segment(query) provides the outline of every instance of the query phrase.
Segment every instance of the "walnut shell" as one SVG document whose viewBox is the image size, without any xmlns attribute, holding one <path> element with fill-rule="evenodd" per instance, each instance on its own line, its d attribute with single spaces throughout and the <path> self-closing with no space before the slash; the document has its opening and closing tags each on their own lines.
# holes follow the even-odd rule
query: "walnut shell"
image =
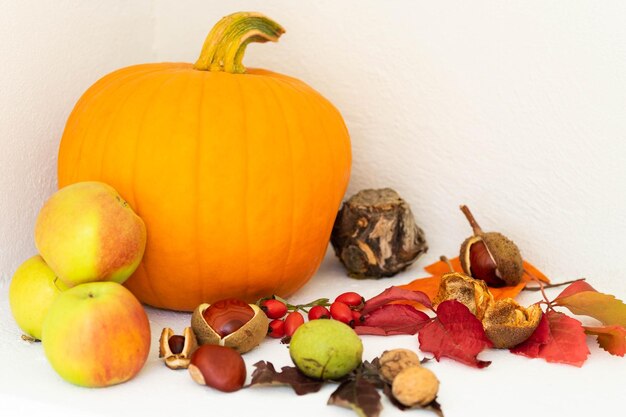
<svg viewBox="0 0 626 417">
<path fill-rule="evenodd" d="M 448 300 L 456 300 L 467 306 L 470 311 L 481 321 L 486 311 L 493 302 L 493 297 L 484 281 L 474 279 L 464 274 L 456 272 L 451 272 L 442 276 L 438 292 L 433 301 L 433 306 L 436 307 L 442 302 Z"/>
<path fill-rule="evenodd" d="M 380 367 L 379 370 L 381 377 L 391 384 L 396 376 L 405 369 L 412 366 L 420 366 L 420 359 L 416 353 L 408 349 L 395 349 L 383 352 L 379 359 L 379 363 Z"/>
<path fill-rule="evenodd" d="M 543 312 L 538 304 L 534 304 L 527 308 L 522 307 L 514 300 L 509 298 L 496 301 L 486 312 L 482 322 L 486 335 L 493 343 L 495 348 L 510 348 L 523 342 L 530 337 L 540 323 Z"/>
<path fill-rule="evenodd" d="M 406 369 L 399 373 L 395 378 L 392 385 L 392 394 L 399 402 L 408 407 L 419 406 L 424 406 L 430 403 L 436 398 L 439 387 L 439 381 L 432 371 L 420 366 L 414 366 Z"/>
<path fill-rule="evenodd" d="M 253 304 L 249 304 L 254 311 L 254 316 L 239 329 L 223 338 L 208 325 L 204 319 L 203 314 L 204 310 L 211 305 L 204 302 L 196 308 L 192 314 L 191 321 L 191 326 L 198 340 L 201 345 L 208 344 L 224 346 L 232 348 L 242 354 L 251 350 L 262 342 L 267 334 L 269 322 L 267 317 L 257 305 Z"/>
</svg>

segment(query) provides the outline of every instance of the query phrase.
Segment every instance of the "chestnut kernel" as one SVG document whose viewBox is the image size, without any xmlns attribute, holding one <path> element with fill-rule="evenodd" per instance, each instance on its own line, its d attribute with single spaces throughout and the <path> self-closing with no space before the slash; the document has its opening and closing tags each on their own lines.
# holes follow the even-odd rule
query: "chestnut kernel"
<svg viewBox="0 0 626 417">
<path fill-rule="evenodd" d="M 469 249 L 471 276 L 484 281 L 491 287 L 501 287 L 506 285 L 504 281 L 497 276 L 497 266 L 489 252 L 483 241 L 477 241 L 471 245 Z"/>
<path fill-rule="evenodd" d="M 183 350 L 185 341 L 185 337 L 181 335 L 174 335 L 169 338 L 168 342 L 171 353 L 176 354 L 180 354 Z"/>
<path fill-rule="evenodd" d="M 240 353 L 244 353 L 254 348 L 266 337 L 269 320 L 260 307 L 254 304 L 246 304 L 243 300 L 233 299 L 224 299 L 211 305 L 206 303 L 199 305 L 194 311 L 191 318 L 191 325 L 199 343 L 203 344 L 212 344 L 230 347 L 235 349 Z"/>
<path fill-rule="evenodd" d="M 159 345 L 159 357 L 164 359 L 166 366 L 171 369 L 183 369 L 188 367 L 191 355 L 198 346 L 196 337 L 190 326 L 183 330 L 183 335 L 174 335 L 172 328 L 164 328 L 161 334 Z"/>
<path fill-rule="evenodd" d="M 464 272 L 471 277 L 485 281 L 488 285 L 494 287 L 513 286 L 519 283 L 523 275 L 523 260 L 518 247 L 510 239 L 498 232 L 484 232 L 476 221 L 468 207 L 463 205 L 461 209 L 473 230 L 473 234 L 462 243 L 459 258 Z"/>
<path fill-rule="evenodd" d="M 233 349 L 224 346 L 214 345 L 201 345 L 194 353 L 191 357 L 191 362 L 188 368 L 193 380 L 199 384 L 208 386 L 224 392 L 231 392 L 236 391 L 242 388 L 245 382 L 246 376 L 246 368 L 245 363 L 241 355 Z"/>
<path fill-rule="evenodd" d="M 254 310 L 248 304 L 241 300 L 235 299 L 226 299 L 215 302 L 208 307 L 202 314 L 205 321 L 215 332 L 219 334 L 222 338 L 236 331 L 253 318 L 255 314 Z"/>
</svg>

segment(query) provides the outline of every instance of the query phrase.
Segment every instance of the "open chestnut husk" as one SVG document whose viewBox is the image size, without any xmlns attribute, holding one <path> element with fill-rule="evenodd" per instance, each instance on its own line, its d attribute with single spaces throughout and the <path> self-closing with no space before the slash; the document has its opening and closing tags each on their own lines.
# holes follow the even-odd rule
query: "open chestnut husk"
<svg viewBox="0 0 626 417">
<path fill-rule="evenodd" d="M 184 329 L 183 335 L 175 335 L 171 328 L 164 328 L 161 333 L 159 347 L 159 358 L 163 358 L 166 365 L 171 369 L 184 369 L 188 367 L 190 362 L 190 358 L 198 346 L 195 334 L 190 327 Z"/>
<path fill-rule="evenodd" d="M 433 306 L 436 307 L 445 300 L 456 300 L 463 304 L 481 321 L 485 313 L 492 303 L 494 299 L 485 282 L 485 281 L 474 279 L 462 273 L 456 272 L 450 272 L 442 276 L 438 292 L 433 301 Z"/>
<path fill-rule="evenodd" d="M 191 320 L 191 326 L 200 344 L 218 345 L 232 348 L 241 353 L 247 352 L 260 344 L 267 335 L 269 321 L 265 314 L 256 304 L 249 304 L 237 299 L 224 299 L 211 304 L 203 303 L 194 310 Z"/>
<path fill-rule="evenodd" d="M 523 260 L 518 247 L 510 239 L 498 232 L 484 232 L 478 224 L 467 206 L 461 205 L 461 210 L 465 215 L 473 230 L 474 235 L 466 239 L 462 244 L 460 250 L 460 261 L 464 272 L 471 277 L 485 281 L 491 287 L 513 286 L 519 283 L 523 275 Z"/>
<path fill-rule="evenodd" d="M 495 348 L 511 348 L 527 340 L 533 333 L 540 323 L 543 313 L 539 305 L 534 304 L 527 308 L 522 307 L 514 300 L 510 298 L 506 298 L 497 301 L 488 308 L 482 320 L 483 327 L 486 335 L 493 343 Z"/>
</svg>

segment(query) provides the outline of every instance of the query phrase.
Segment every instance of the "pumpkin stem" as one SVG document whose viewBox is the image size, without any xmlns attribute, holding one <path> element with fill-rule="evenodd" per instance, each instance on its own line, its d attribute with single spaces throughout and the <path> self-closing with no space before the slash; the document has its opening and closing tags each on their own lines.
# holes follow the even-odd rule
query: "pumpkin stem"
<svg viewBox="0 0 626 417">
<path fill-rule="evenodd" d="M 243 58 L 247 45 L 252 42 L 264 43 L 270 41 L 275 42 L 286 31 L 279 24 L 259 13 L 253 12 L 239 12 L 224 17 L 212 28 L 205 41 L 199 57 L 193 68 L 198 70 L 211 71 L 221 71 L 239 74 L 245 73 L 245 68 L 242 63 Z"/>
</svg>

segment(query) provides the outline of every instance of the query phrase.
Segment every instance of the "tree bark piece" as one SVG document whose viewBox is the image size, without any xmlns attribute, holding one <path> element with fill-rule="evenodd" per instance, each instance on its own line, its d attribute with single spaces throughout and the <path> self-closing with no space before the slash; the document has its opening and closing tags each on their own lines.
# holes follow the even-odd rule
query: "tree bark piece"
<svg viewBox="0 0 626 417">
<path fill-rule="evenodd" d="M 417 226 L 409 205 L 392 188 L 362 190 L 348 199 L 341 208 L 336 219 L 331 236 L 331 242 L 337 255 L 352 278 L 373 278 L 390 277 L 405 269 L 428 249 L 422 229 Z"/>
</svg>

